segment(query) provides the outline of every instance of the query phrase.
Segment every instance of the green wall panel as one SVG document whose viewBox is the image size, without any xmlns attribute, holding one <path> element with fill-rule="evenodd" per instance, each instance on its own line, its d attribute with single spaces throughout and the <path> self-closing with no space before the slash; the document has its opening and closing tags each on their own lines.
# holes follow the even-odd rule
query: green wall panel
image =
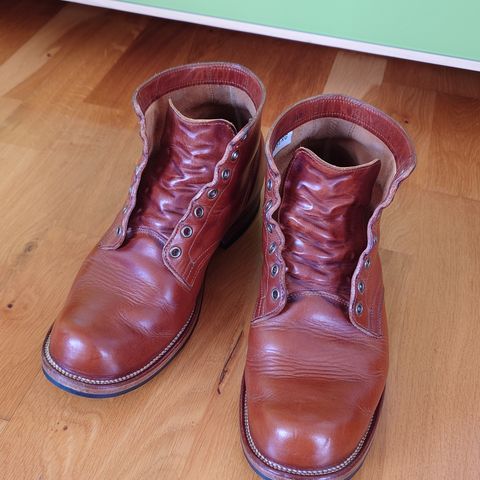
<svg viewBox="0 0 480 480">
<path fill-rule="evenodd" d="M 243 0 L 239 2 L 231 2 L 224 0 L 131 0 L 124 3 L 133 3 L 251 23 L 389 46 L 480 61 L 480 0 L 402 0 L 398 1 L 380 0 L 297 0 L 286 2 L 275 0 Z"/>
</svg>

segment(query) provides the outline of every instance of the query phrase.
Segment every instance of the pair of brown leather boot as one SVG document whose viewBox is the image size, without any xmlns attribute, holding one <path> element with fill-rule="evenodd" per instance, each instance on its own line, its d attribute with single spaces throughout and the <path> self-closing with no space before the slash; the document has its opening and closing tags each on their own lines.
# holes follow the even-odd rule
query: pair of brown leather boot
<svg viewBox="0 0 480 480">
<path fill-rule="evenodd" d="M 257 213 L 263 183 L 263 271 L 255 313 L 251 324 L 247 360 L 240 405 L 242 443 L 248 461 L 259 474 L 269 480 L 302 479 L 348 479 L 358 470 L 371 444 L 381 406 L 388 365 L 388 347 L 381 266 L 378 252 L 380 213 L 391 202 L 400 182 L 411 173 L 416 163 L 413 148 L 402 128 L 385 114 L 357 100 L 339 95 L 318 96 L 299 102 L 281 115 L 270 131 L 264 147 L 260 128 L 265 90 L 260 80 L 243 66 L 224 63 L 193 64 L 168 70 L 148 80 L 136 91 L 133 104 L 139 117 L 144 151 L 134 172 L 127 199 L 110 229 L 86 259 L 77 276 L 63 311 L 47 336 L 43 348 L 43 371 L 52 382 L 69 392 L 92 397 L 107 397 L 122 394 L 148 381 L 168 363 L 187 341 L 199 317 L 205 271 L 216 248 L 229 245 L 245 231 Z"/>
</svg>

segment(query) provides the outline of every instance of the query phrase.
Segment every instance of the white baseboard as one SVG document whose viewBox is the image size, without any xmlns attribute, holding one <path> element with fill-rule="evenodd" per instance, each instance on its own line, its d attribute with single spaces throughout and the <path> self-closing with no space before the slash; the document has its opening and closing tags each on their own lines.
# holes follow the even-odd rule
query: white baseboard
<svg viewBox="0 0 480 480">
<path fill-rule="evenodd" d="M 422 62 L 477 71 L 480 71 L 480 62 L 467 59 L 441 55 L 418 51 L 368 43 L 321 35 L 243 22 L 155 7 L 148 6 L 114 0 L 66 0 L 89 5 L 103 7 L 112 9 L 204 25 L 220 28 L 233 30 L 281 38 L 332 47 Z"/>
</svg>

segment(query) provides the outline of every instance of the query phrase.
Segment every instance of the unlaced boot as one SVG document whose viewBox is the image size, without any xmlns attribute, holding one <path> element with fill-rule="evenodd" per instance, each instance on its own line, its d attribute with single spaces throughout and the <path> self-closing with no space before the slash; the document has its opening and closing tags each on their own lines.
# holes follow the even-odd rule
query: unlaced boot
<svg viewBox="0 0 480 480">
<path fill-rule="evenodd" d="M 265 186 L 263 245 L 264 262 L 259 297 L 250 330 L 248 351 L 241 402 L 242 443 L 246 457 L 255 470 L 268 480 L 302 479 L 319 480 L 347 480 L 359 469 L 371 444 L 381 407 L 388 366 L 388 342 L 379 247 L 380 212 L 392 201 L 398 186 L 414 170 L 415 158 L 412 146 L 404 131 L 395 121 L 376 109 L 352 98 L 336 95 L 326 95 L 302 101 L 283 114 L 272 128 L 266 143 L 268 169 Z"/>
<path fill-rule="evenodd" d="M 52 382 L 69 391 L 85 396 L 115 396 L 139 386 L 151 378 L 169 362 L 190 336 L 199 316 L 205 272 L 212 256 L 219 245 L 228 246 L 245 230 L 256 215 L 263 178 L 262 162 L 261 114 L 265 96 L 263 85 L 253 73 L 239 65 L 224 63 L 208 63 L 182 66 L 156 75 L 141 86 L 134 95 L 134 108 L 140 120 L 143 154 L 134 172 L 127 200 L 110 228 L 82 265 L 63 309 L 46 338 L 43 348 L 43 370 Z"/>
</svg>

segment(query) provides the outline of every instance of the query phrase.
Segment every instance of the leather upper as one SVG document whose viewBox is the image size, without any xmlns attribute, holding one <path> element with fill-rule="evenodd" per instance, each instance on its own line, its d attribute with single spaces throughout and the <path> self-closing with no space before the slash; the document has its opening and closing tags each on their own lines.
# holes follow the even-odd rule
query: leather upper
<svg viewBox="0 0 480 480">
<path fill-rule="evenodd" d="M 185 324 L 194 309 L 195 299 L 180 286 L 178 281 L 164 265 L 162 257 L 162 243 L 146 232 L 136 232 L 120 250 L 94 249 L 87 258 L 78 273 L 66 303 L 52 330 L 50 345 L 50 354 L 58 365 L 70 372 L 88 379 L 116 379 L 142 368 L 168 345 Z M 202 287 L 198 284 L 193 295 Z"/>
<path fill-rule="evenodd" d="M 127 201 L 110 228 L 82 265 L 63 309 L 53 327 L 47 344 L 51 367 L 77 380 L 107 382 L 130 378 L 157 359 L 176 342 L 191 320 L 199 298 L 208 262 L 224 236 L 245 211 L 255 207 L 261 187 L 261 143 L 260 122 L 264 96 L 263 86 L 253 74 L 239 65 L 219 63 L 189 65 L 169 70 L 150 79 L 134 95 L 134 106 L 139 116 L 144 147 L 142 157 L 135 169 Z"/>
<path fill-rule="evenodd" d="M 265 186 L 263 245 L 264 261 L 259 296 L 250 332 L 245 377 L 245 401 L 243 416 L 248 447 L 268 469 L 284 474 L 288 472 L 300 477 L 318 478 L 339 472 L 355 460 L 369 433 L 385 384 L 388 368 L 388 343 L 381 268 L 378 253 L 380 211 L 391 202 L 399 183 L 411 173 L 415 165 L 413 148 L 401 127 L 384 114 L 360 101 L 338 95 L 326 95 L 302 101 L 284 113 L 271 129 L 266 146 L 268 169 Z M 282 148 L 288 151 L 280 160 Z"/>
<path fill-rule="evenodd" d="M 129 224 L 130 228 L 140 227 L 150 228 L 167 240 L 184 213 L 185 207 L 201 188 L 213 178 L 216 165 L 222 157 L 228 145 L 233 139 L 236 133 L 235 128 L 231 123 L 223 119 L 205 120 L 193 120 L 182 115 L 170 101 L 167 109 L 163 133 L 159 151 L 154 155 L 158 158 L 168 158 L 168 162 L 150 162 L 146 167 L 143 180 L 140 184 L 135 211 L 132 213 Z"/>
<path fill-rule="evenodd" d="M 281 206 L 278 217 L 285 239 L 283 257 L 288 272 L 285 277 L 287 291 L 291 293 L 300 290 L 315 289 L 348 298 L 352 275 L 355 269 L 357 260 L 365 247 L 365 240 L 367 235 L 368 209 L 374 185 L 380 169 L 380 160 L 375 160 L 369 164 L 353 169 L 332 167 L 309 150 L 301 147 L 296 152 L 285 175 Z M 351 181 L 354 174 L 355 181 Z"/>
<path fill-rule="evenodd" d="M 266 458 L 282 466 L 311 471 L 326 470 L 337 467 L 352 454 L 366 432 L 383 391 L 388 365 L 388 348 L 386 336 L 373 347 L 371 338 L 351 325 L 345 318 L 345 305 L 319 293 L 309 291 L 292 295 L 284 310 L 276 317 L 255 323 L 251 326 L 245 379 L 246 385 L 248 424 L 254 444 Z"/>
<path fill-rule="evenodd" d="M 379 276 L 381 272 L 377 270 L 379 262 L 375 262 L 379 235 L 379 223 L 382 210 L 391 203 L 400 183 L 410 175 L 415 167 L 415 155 L 412 144 L 402 128 L 387 115 L 371 106 L 350 97 L 332 94 L 315 97 L 299 102 L 282 114 L 270 131 L 266 142 L 267 176 L 265 182 L 265 219 L 263 233 L 265 254 L 271 244 L 275 244 L 275 253 L 270 256 L 264 255 L 264 271 L 262 276 L 261 293 L 258 300 L 255 318 L 278 313 L 284 308 L 288 294 L 285 285 L 285 263 L 282 255 L 285 240 L 281 229 L 277 227 L 276 213 L 281 203 L 280 192 L 282 177 L 273 157 L 275 146 L 290 131 L 313 119 L 329 118 L 345 120 L 361 127 L 380 139 L 394 155 L 395 171 L 385 190 L 381 192 L 382 196 L 368 219 L 366 245 L 357 260 L 350 287 L 349 306 L 349 317 L 352 323 L 365 330 L 375 334 L 374 325 L 370 327 L 368 314 L 360 316 L 354 314 L 358 296 L 358 284 L 367 267 L 369 276 Z M 375 300 L 370 290 L 363 295 L 364 312 L 368 312 Z M 279 265 L 279 275 L 272 279 L 268 274 L 274 261 Z M 273 299 L 271 293 L 273 289 L 278 289 L 280 295 L 278 301 Z"/>
</svg>

